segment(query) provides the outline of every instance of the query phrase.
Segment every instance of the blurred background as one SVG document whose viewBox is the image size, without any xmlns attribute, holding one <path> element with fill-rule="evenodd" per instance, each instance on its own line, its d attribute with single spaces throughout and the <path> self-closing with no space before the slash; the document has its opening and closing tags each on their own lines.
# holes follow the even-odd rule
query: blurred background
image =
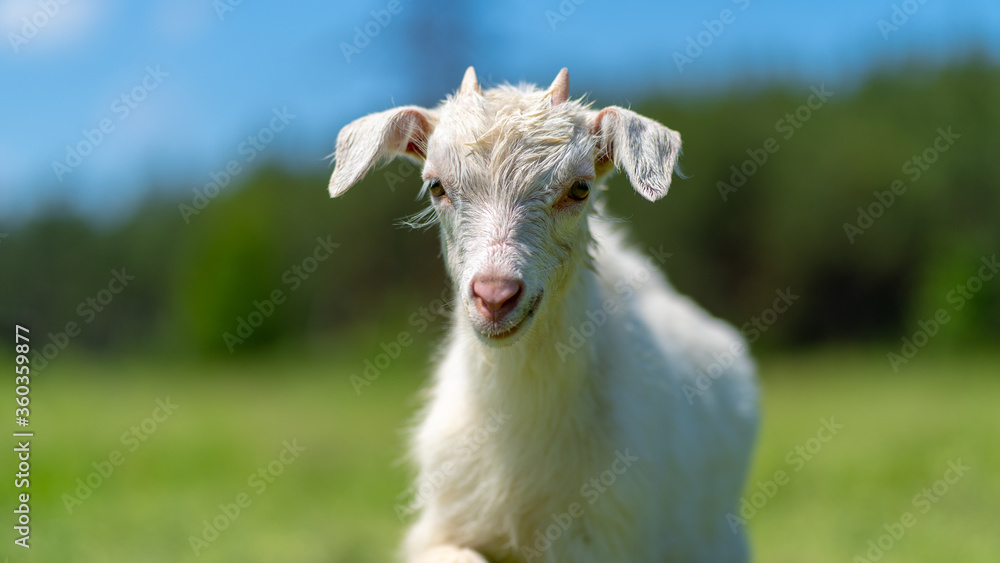
<svg viewBox="0 0 1000 563">
<path fill-rule="evenodd" d="M 744 331 L 760 361 L 766 421 L 742 519 L 760 561 L 998 561 L 1000 553 L 995 507 L 1000 500 L 1000 454 L 996 452 L 1000 362 L 1000 4 L 988 0 L 809 3 L 720 0 L 699 3 L 559 0 L 490 3 L 402 0 L 294 3 L 191 0 L 140 3 L 7 0 L 0 2 L 0 77 L 0 327 L 31 329 L 32 549 L 14 546 L 10 524 L 0 551 L 11 561 L 388 561 L 410 517 L 402 430 L 418 405 L 414 397 L 447 324 L 447 286 L 435 232 L 400 228 L 399 220 L 421 209 L 418 168 L 400 160 L 372 173 L 341 200 L 329 201 L 326 190 L 336 134 L 353 119 L 400 104 L 433 105 L 457 87 L 465 67 L 474 65 L 484 86 L 525 81 L 547 86 L 562 66 L 570 69 L 571 93 L 602 105 L 625 105 L 683 134 L 682 177 L 655 206 L 638 197 L 620 175 L 608 183 L 610 212 L 627 220 L 635 245 L 673 253 L 663 267 L 678 289 Z M 18 491 L 6 476 L 0 489 L 5 523 Z M 828 443 L 814 438 L 831 416 L 846 428 Z M 793 476 L 773 494 L 754 497 L 780 469 Z M 14 455 L 0 455 L 0 473 L 17 473 Z M 915 514 L 916 524 L 892 536 L 903 513 Z M 13 373 L 0 398 L 14 411 Z M 388 353 L 402 331 L 415 343 Z M 14 366 L 12 344 L 0 348 L 6 366 Z M 950 463 L 972 468 L 953 479 Z M 280 456 L 297 438 L 297 457 Z M 240 493 L 251 501 L 233 514 Z"/>
</svg>

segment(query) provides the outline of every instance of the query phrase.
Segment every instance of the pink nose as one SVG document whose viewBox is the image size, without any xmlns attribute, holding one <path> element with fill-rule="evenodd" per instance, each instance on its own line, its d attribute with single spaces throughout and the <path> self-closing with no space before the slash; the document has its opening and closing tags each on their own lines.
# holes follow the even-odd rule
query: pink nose
<svg viewBox="0 0 1000 563">
<path fill-rule="evenodd" d="M 477 277 L 472 281 L 472 291 L 477 310 L 490 320 L 495 322 L 500 320 L 515 308 L 523 291 L 523 282 L 513 279 Z"/>
</svg>

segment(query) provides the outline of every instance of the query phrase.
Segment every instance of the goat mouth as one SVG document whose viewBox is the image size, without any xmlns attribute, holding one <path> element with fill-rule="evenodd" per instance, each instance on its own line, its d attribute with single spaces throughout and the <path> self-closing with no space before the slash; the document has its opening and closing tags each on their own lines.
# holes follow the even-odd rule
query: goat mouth
<svg viewBox="0 0 1000 563">
<path fill-rule="evenodd" d="M 534 299 L 528 309 L 516 323 L 499 331 L 493 331 L 487 330 L 481 331 L 482 336 L 492 343 L 499 343 L 508 341 L 519 332 L 521 328 L 525 326 L 534 315 L 540 302 L 543 294 L 539 293 Z"/>
</svg>

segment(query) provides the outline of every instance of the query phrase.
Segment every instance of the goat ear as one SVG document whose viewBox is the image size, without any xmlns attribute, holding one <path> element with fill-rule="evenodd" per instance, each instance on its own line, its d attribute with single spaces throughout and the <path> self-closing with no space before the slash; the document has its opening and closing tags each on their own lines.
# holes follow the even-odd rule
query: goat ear
<svg viewBox="0 0 1000 563">
<path fill-rule="evenodd" d="M 626 172 L 635 190 L 649 201 L 655 201 L 667 194 L 678 157 L 681 150 L 681 139 L 679 134 L 657 122 L 620 107 L 608 107 L 597 113 L 591 130 L 597 137 L 597 160 L 596 167 L 599 175 L 613 166 Z"/>
<path fill-rule="evenodd" d="M 427 142 L 437 120 L 429 110 L 414 106 L 404 106 L 360 118 L 345 126 L 338 134 L 335 153 L 336 164 L 329 183 L 330 197 L 339 197 L 365 176 L 367 172 L 383 161 L 399 156 L 405 156 L 421 162 L 426 156 Z"/>
</svg>

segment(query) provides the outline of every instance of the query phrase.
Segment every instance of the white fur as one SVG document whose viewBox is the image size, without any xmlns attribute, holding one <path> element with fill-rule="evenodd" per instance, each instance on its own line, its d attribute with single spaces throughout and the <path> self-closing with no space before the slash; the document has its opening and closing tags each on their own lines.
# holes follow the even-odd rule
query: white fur
<svg viewBox="0 0 1000 563">
<path fill-rule="evenodd" d="M 568 97 L 568 77 L 563 71 L 549 90 L 504 86 L 483 92 L 470 68 L 459 92 L 434 110 L 406 107 L 368 116 L 344 128 L 339 137 L 330 193 L 340 196 L 380 160 L 400 155 L 424 161 L 424 180 L 440 179 L 448 195 L 434 199 L 429 215 L 441 223 L 443 251 L 457 292 L 455 316 L 411 448 L 419 469 L 420 513 L 402 549 L 408 563 L 560 562 L 592 563 L 740 562 L 749 559 L 742 528 L 732 529 L 725 516 L 735 512 L 749 464 L 757 423 L 757 393 L 752 360 L 731 350 L 744 344 L 738 333 L 674 292 L 650 258 L 630 249 L 596 210 L 597 188 L 580 204 L 566 199 L 567 188 L 580 179 L 595 183 L 614 166 L 624 169 L 638 192 L 651 201 L 665 195 L 680 148 L 679 134 L 621 107 L 597 112 Z M 485 273 L 523 281 L 523 296 L 505 321 L 490 324 L 476 310 L 471 280 Z M 719 374 L 717 364 L 708 379 L 703 370 L 727 355 L 733 359 Z"/>
</svg>

